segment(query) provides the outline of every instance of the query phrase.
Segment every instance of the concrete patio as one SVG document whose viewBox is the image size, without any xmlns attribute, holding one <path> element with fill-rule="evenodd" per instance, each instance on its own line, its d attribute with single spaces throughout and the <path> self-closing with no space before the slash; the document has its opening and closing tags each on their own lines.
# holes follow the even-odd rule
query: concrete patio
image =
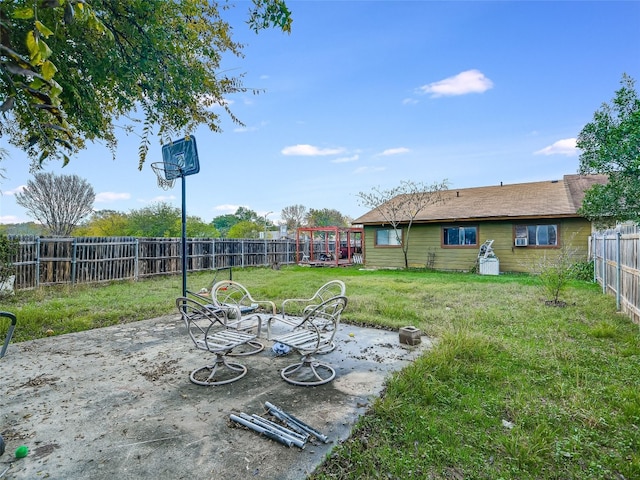
<svg viewBox="0 0 640 480">
<path fill-rule="evenodd" d="M 207 353 L 194 348 L 178 314 L 143 321 L 10 345 L 6 356 L 0 360 L 0 387 L 2 394 L 0 413 L 0 431 L 6 443 L 6 452 L 0 459 L 0 474 L 8 467 L 3 479 L 129 479 L 152 478 L 181 479 L 303 479 L 319 465 L 331 449 L 349 436 L 352 427 L 374 397 L 380 393 L 389 374 L 400 369 L 431 345 L 425 336 L 415 348 L 400 344 L 398 332 L 342 325 L 337 335 L 338 348 L 322 358 L 336 367 L 337 377 L 331 383 L 315 387 L 300 387 L 287 384 L 279 375 L 280 369 L 298 359 L 297 354 L 275 357 L 266 341 L 267 348 L 260 354 L 239 358 L 250 370 L 245 377 L 229 385 L 204 387 L 189 382 L 188 372 L 212 359 Z M 312 426 L 329 437 L 329 443 L 308 442 L 304 449 L 290 448 L 237 425 L 229 419 L 231 413 L 258 414 L 267 418 L 264 403 L 269 402 Z M 28 445 L 30 452 L 25 458 L 15 459 L 14 452 L 19 445 Z"/>
</svg>

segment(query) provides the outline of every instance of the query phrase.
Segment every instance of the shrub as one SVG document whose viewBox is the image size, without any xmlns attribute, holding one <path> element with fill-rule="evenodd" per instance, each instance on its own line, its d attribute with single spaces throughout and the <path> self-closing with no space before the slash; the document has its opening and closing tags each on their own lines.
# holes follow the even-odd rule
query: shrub
<svg viewBox="0 0 640 480">
<path fill-rule="evenodd" d="M 0 234 L 0 285 L 2 285 L 13 275 L 15 275 L 16 269 L 13 262 L 17 255 L 19 250 L 19 240 L 11 238 L 3 234 Z M 0 289 L 0 297 L 8 291 Z"/>
<path fill-rule="evenodd" d="M 577 280 L 588 281 L 590 282 L 593 281 L 594 275 L 594 264 L 593 260 L 589 261 L 586 261 L 574 263 L 571 268 L 572 272 L 572 278 Z"/>
</svg>

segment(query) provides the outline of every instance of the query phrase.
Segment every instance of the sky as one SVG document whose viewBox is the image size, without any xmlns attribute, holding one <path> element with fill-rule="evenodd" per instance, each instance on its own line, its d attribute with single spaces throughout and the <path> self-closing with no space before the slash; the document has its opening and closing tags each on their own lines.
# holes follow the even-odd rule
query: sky
<svg viewBox="0 0 640 480">
<path fill-rule="evenodd" d="M 296 204 L 315 209 L 335 209 L 354 219 L 370 210 L 361 204 L 358 193 L 390 189 L 407 180 L 429 184 L 447 181 L 450 189 L 552 180 L 578 172 L 579 154 L 574 139 L 602 105 L 612 101 L 625 73 L 640 83 L 640 1 L 286 1 L 294 19 L 290 36 L 274 29 L 256 35 L 244 23 L 250 3 L 239 1 L 227 17 L 234 28 L 234 39 L 245 44 L 244 58 L 225 58 L 223 69 L 245 74 L 244 86 L 264 90 L 260 95 L 238 94 L 226 99 L 233 113 L 245 124 L 239 127 L 220 109 L 222 134 L 202 128 L 192 133 L 197 142 L 200 172 L 184 178 L 187 213 L 208 222 L 243 206 L 277 224 L 283 208 Z M 127 213 L 163 201 L 180 208 L 183 194 L 180 180 L 169 190 L 160 189 L 150 163 L 163 160 L 161 145 L 155 140 L 143 169 L 138 171 L 138 137 L 121 135 L 115 161 L 106 147 L 96 143 L 72 158 L 65 168 L 57 161 L 45 165 L 44 171 L 80 176 L 92 185 L 96 194 L 94 210 L 114 210 Z M 6 139 L 0 139 L 0 146 L 8 149 L 11 157 L 0 164 L 6 178 L 0 180 L 0 224 L 32 221 L 27 211 L 15 203 L 15 196 L 31 177 L 27 155 L 8 146 Z"/>
</svg>

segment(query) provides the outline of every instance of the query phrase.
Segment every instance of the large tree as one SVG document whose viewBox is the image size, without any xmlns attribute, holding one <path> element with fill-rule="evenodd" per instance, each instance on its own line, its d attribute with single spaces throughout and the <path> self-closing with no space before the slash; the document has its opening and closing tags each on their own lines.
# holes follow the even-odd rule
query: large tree
<svg viewBox="0 0 640 480">
<path fill-rule="evenodd" d="M 235 225 L 241 222 L 246 222 L 258 224 L 262 223 L 263 227 L 265 226 L 264 217 L 259 217 L 256 212 L 248 208 L 242 206 L 237 208 L 236 212 L 233 214 L 227 214 L 215 217 L 211 222 L 213 226 L 219 232 L 222 237 L 237 238 L 243 238 L 236 236 L 231 236 L 230 231 Z M 232 232 L 233 235 L 238 235 L 240 232 L 245 230 L 245 228 L 241 227 Z"/>
<path fill-rule="evenodd" d="M 408 268 L 408 258 L 410 230 L 417 215 L 430 205 L 443 201 L 442 192 L 448 189 L 448 184 L 446 180 L 431 185 L 427 185 L 421 182 L 408 181 L 404 180 L 396 187 L 385 190 L 375 187 L 369 192 L 359 192 L 357 195 L 362 206 L 376 210 L 391 227 L 395 233 L 397 242 L 403 249 L 405 268 Z"/>
<path fill-rule="evenodd" d="M 126 236 L 128 219 L 126 214 L 112 210 L 99 210 L 93 212 L 89 219 L 73 230 L 74 236 L 88 236 L 99 237 L 122 236 Z"/>
<path fill-rule="evenodd" d="M 47 227 L 51 235 L 58 236 L 69 236 L 76 225 L 84 218 L 92 212 L 95 195 L 93 188 L 87 181 L 76 175 L 57 175 L 53 173 L 38 172 L 34 174 L 34 178 L 28 181 L 26 186 L 22 192 L 16 194 L 16 203 L 25 208 L 30 216 Z"/>
<path fill-rule="evenodd" d="M 228 238 L 243 238 L 254 239 L 259 237 L 259 233 L 263 230 L 263 226 L 257 223 L 252 221 L 242 220 L 234 225 L 230 228 L 227 234 Z"/>
<path fill-rule="evenodd" d="M 624 74 L 619 88 L 611 105 L 605 103 L 594 115 L 594 119 L 584 127 L 578 136 L 576 146 L 582 150 L 580 157 L 580 173 L 599 173 L 608 175 L 609 182 L 605 185 L 594 185 L 586 193 L 580 213 L 601 225 L 612 225 L 618 222 L 631 221 L 640 222 L 640 99 L 634 87 L 634 79 Z"/>
<path fill-rule="evenodd" d="M 250 90 L 243 86 L 241 73 L 234 76 L 220 68 L 224 55 L 242 57 L 242 45 L 232 40 L 232 28 L 221 16 L 231 5 L 223 1 L 201 0 L 94 0 L 90 3 L 80 0 L 16 0 L 0 2 L 0 137 L 7 137 L 10 143 L 28 153 L 36 170 L 47 158 L 61 158 L 66 165 L 70 155 L 84 147 L 85 141 L 104 140 L 115 154 L 116 126 L 140 134 L 139 167 L 143 165 L 152 136 L 157 134 L 161 142 L 193 132 L 201 123 L 216 133 L 220 128 L 219 115 L 211 108 L 216 104 L 225 109 L 234 122 L 241 123 L 229 109 L 225 97 L 230 94 Z M 290 33 L 292 19 L 284 0 L 253 0 L 247 24 L 255 31 L 273 26 Z"/>
<path fill-rule="evenodd" d="M 283 208 L 281 212 L 281 218 L 285 223 L 288 230 L 295 230 L 303 225 L 306 217 L 307 211 L 306 207 L 300 204 L 288 206 Z"/>
<path fill-rule="evenodd" d="M 311 208 L 306 215 L 306 225 L 310 227 L 325 227 L 330 226 L 347 227 L 349 224 L 345 216 L 340 212 L 338 210 L 325 208 L 323 209 L 315 209 Z"/>
</svg>

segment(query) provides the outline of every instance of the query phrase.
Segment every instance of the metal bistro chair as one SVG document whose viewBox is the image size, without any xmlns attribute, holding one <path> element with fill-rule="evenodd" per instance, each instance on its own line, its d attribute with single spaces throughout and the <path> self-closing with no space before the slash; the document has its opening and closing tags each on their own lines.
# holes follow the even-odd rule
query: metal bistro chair
<svg viewBox="0 0 640 480">
<path fill-rule="evenodd" d="M 17 317 L 13 313 L 2 311 L 0 311 L 0 318 L 8 318 L 11 322 L 8 327 L 6 336 L 4 342 L 0 351 L 0 358 L 4 357 L 8 348 L 10 342 L 14 332 L 17 321 Z"/>
<path fill-rule="evenodd" d="M 299 352 L 302 356 L 300 362 L 288 366 L 281 370 L 281 375 L 284 380 L 294 385 L 313 386 L 327 383 L 334 379 L 336 374 L 335 369 L 325 362 L 320 362 L 314 358 L 314 354 L 321 353 L 332 345 L 339 325 L 342 312 L 347 304 L 347 298 L 343 296 L 336 296 L 325 301 L 305 313 L 301 321 L 293 331 L 289 333 L 274 339 L 273 341 L 286 345 Z"/>
<path fill-rule="evenodd" d="M 285 299 L 282 304 L 279 320 L 289 325 L 297 325 L 301 318 L 294 318 L 302 316 L 326 300 L 333 297 L 346 295 L 346 285 L 340 280 L 332 280 L 323 285 L 309 298 L 295 298 Z M 270 339 L 271 335 L 271 324 L 275 319 L 268 319 L 267 326 L 267 338 Z M 335 345 L 331 345 L 326 351 L 317 353 L 327 353 L 335 348 Z"/>
<path fill-rule="evenodd" d="M 261 337 L 263 315 L 268 317 L 267 322 L 278 313 L 274 302 L 267 300 L 255 300 L 243 284 L 230 280 L 225 280 L 216 283 L 211 290 L 211 301 L 214 306 L 225 310 L 230 321 L 236 322 L 239 328 L 243 329 L 257 327 L 257 336 Z"/>
<path fill-rule="evenodd" d="M 226 318 L 226 311 L 219 309 L 214 309 L 202 304 L 197 301 L 187 297 L 177 297 L 176 305 L 184 321 L 189 335 L 197 348 L 212 353 L 216 356 L 214 363 L 193 370 L 190 375 L 190 380 L 195 384 L 207 386 L 221 385 L 231 383 L 245 376 L 247 372 L 246 366 L 235 362 L 231 362 L 226 359 L 235 348 L 242 346 L 255 339 L 256 335 L 234 328 Z"/>
</svg>

